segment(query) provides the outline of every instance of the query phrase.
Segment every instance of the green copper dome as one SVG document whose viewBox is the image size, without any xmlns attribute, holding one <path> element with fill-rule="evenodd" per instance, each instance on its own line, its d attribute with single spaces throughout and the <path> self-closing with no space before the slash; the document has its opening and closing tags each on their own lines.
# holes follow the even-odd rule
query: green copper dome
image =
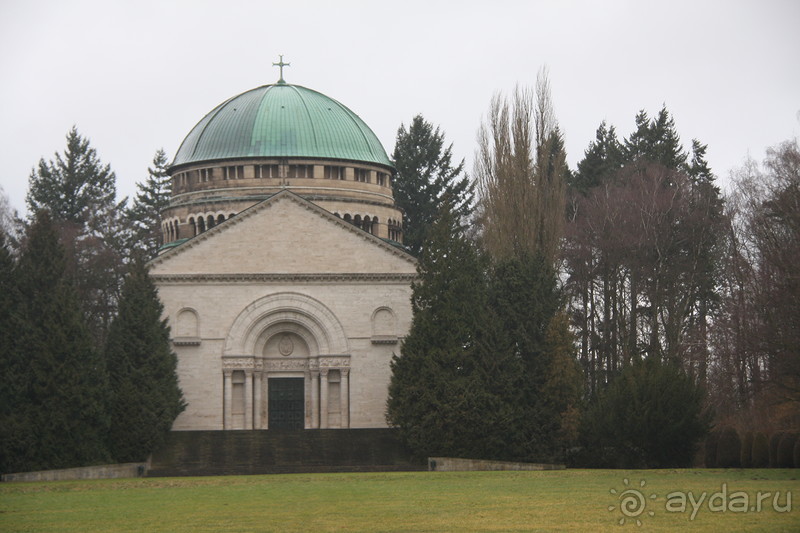
<svg viewBox="0 0 800 533">
<path fill-rule="evenodd" d="M 219 105 L 204 117 L 185 138 L 174 159 L 173 166 L 215 160 L 269 157 L 293 157 L 335 159 L 374 163 L 386 166 L 392 166 L 383 147 L 371 129 L 352 111 L 337 101 L 308 88 L 278 82 L 278 84 L 262 86 L 240 94 Z"/>
</svg>

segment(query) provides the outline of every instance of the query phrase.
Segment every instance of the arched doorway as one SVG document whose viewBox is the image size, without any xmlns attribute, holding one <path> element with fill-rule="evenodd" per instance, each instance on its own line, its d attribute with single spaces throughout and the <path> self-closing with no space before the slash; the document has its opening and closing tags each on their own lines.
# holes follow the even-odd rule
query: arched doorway
<svg viewBox="0 0 800 533">
<path fill-rule="evenodd" d="M 319 302 L 306 296 L 294 293 L 282 293 L 260 299 L 248 306 L 237 318 L 228 334 L 222 360 L 224 380 L 224 429 L 288 429 L 349 428 L 349 381 L 350 359 L 346 338 L 339 322 L 330 310 Z"/>
</svg>

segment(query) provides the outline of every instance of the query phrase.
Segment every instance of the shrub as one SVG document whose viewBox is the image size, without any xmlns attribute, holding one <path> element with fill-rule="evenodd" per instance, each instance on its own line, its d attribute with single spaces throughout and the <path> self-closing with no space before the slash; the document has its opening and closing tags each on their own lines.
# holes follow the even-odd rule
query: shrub
<svg viewBox="0 0 800 533">
<path fill-rule="evenodd" d="M 769 468 L 777 468 L 778 463 L 778 459 L 777 461 L 779 442 L 783 436 L 783 432 L 776 432 L 770 437 L 769 444 Z"/>
<path fill-rule="evenodd" d="M 741 441 L 735 429 L 731 427 L 727 427 L 720 432 L 719 441 L 717 447 L 717 455 L 716 466 L 719 468 L 727 468 L 738 467 L 740 464 L 740 459 Z"/>
<path fill-rule="evenodd" d="M 751 456 L 751 466 L 754 468 L 765 468 L 769 466 L 769 442 L 766 435 L 761 432 L 759 432 L 754 435 L 753 440 Z"/>
<path fill-rule="evenodd" d="M 748 431 L 744 436 L 741 447 L 740 458 L 740 466 L 743 468 L 752 468 L 753 465 L 752 460 L 752 450 L 753 446 L 754 436 L 752 432 Z"/>
<path fill-rule="evenodd" d="M 777 466 L 780 468 L 792 468 L 794 463 L 793 459 L 795 442 L 797 441 L 797 435 L 794 433 L 784 433 L 779 442 L 777 452 Z"/>
<path fill-rule="evenodd" d="M 699 444 L 708 433 L 710 417 L 704 410 L 704 390 L 677 366 L 659 361 L 656 356 L 641 361 L 637 361 L 628 366 L 601 392 L 597 401 L 585 412 L 582 429 L 582 440 L 587 448 L 595 450 L 607 448 L 613 449 L 620 465 L 630 468 L 654 468 L 687 467 L 691 465 Z"/>
<path fill-rule="evenodd" d="M 794 468 L 800 468 L 800 438 L 798 438 L 795 442 L 795 444 L 793 452 L 793 460 Z"/>
<path fill-rule="evenodd" d="M 710 432 L 705 440 L 705 468 L 715 468 L 717 463 L 716 464 L 717 449 L 719 438 L 719 430 L 715 430 Z"/>
</svg>

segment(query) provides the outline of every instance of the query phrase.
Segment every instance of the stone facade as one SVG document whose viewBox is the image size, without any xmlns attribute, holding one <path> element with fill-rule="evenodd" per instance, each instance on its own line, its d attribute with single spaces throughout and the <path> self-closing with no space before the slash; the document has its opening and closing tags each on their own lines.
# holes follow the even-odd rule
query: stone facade
<svg viewBox="0 0 800 533">
<path fill-rule="evenodd" d="M 384 428 L 391 359 L 411 324 L 410 286 L 416 274 L 416 261 L 404 251 L 293 192 L 283 190 L 158 256 L 150 267 L 171 326 L 180 382 L 188 407 L 175 421 L 174 430 L 266 429 L 286 421 L 281 406 L 284 400 L 302 428 Z M 285 398 L 276 394 L 288 384 Z"/>
</svg>

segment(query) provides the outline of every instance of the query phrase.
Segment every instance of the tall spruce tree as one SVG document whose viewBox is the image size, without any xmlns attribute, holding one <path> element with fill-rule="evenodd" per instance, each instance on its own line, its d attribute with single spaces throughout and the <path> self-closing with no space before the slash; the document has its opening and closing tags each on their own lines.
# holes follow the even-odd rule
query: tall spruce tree
<svg viewBox="0 0 800 533">
<path fill-rule="evenodd" d="M 72 467 L 107 462 L 109 457 L 106 447 L 108 384 L 105 364 L 99 352 L 95 349 L 79 304 L 73 281 L 67 273 L 65 254 L 48 211 L 38 211 L 27 233 L 19 262 L 17 279 L 19 294 L 16 340 L 21 388 L 17 403 L 14 407 L 25 422 L 23 434 L 24 453 L 10 461 L 14 470 L 29 470 Z"/>
<path fill-rule="evenodd" d="M 612 179 L 622 165 L 622 146 L 617 138 L 614 126 L 608 126 L 602 121 L 596 132 L 596 136 L 584 153 L 584 157 L 578 164 L 577 169 L 569 183 L 573 191 L 586 194 L 588 190 Z"/>
<path fill-rule="evenodd" d="M 463 172 L 464 160 L 453 167 L 452 158 L 452 144 L 445 147 L 444 133 L 425 120 L 420 114 L 413 118 L 407 130 L 404 124 L 398 129 L 393 158 L 397 173 L 394 183 L 394 196 L 397 206 L 403 210 L 403 242 L 415 255 L 419 254 L 429 227 L 435 219 L 440 207 L 445 200 L 451 203 L 459 220 L 463 222 L 472 214 L 474 199 L 474 185 Z"/>
<path fill-rule="evenodd" d="M 486 305 L 485 259 L 473 243 L 466 239 L 460 228 L 457 215 L 446 208 L 431 228 L 419 261 L 419 281 L 413 284 L 412 307 L 414 315 L 411 329 L 402 346 L 402 355 L 392 357 L 387 416 L 388 423 L 399 428 L 401 437 L 419 456 L 444 455 L 503 458 L 507 453 L 510 428 L 506 422 L 513 420 L 513 402 L 503 396 L 514 393 L 510 376 L 518 375 L 519 369 L 502 340 L 497 338 L 502 332 Z"/>
<path fill-rule="evenodd" d="M 25 378 L 16 344 L 19 323 L 17 317 L 19 300 L 16 265 L 7 244 L 5 232 L 0 229 L 0 377 L 0 450 L 0 472 L 9 472 L 15 470 L 18 459 L 24 453 L 27 429 L 24 418 L 16 409 L 21 406 L 22 388 Z"/>
<path fill-rule="evenodd" d="M 110 404 L 111 424 L 109 432 L 109 447 L 115 459 L 120 462 L 141 461 L 164 442 L 174 420 L 185 406 L 176 375 L 177 357 L 171 349 L 167 321 L 162 318 L 163 310 L 156 288 L 149 276 L 146 265 L 139 259 L 132 263 L 124 284 L 118 314 L 111 325 L 106 348 L 112 394 Z"/>
<path fill-rule="evenodd" d="M 67 146 L 63 154 L 55 153 L 55 160 L 47 161 L 40 159 L 37 169 L 33 170 L 29 178 L 29 188 L 26 199 L 30 213 L 35 213 L 42 209 L 48 209 L 55 221 L 62 223 L 71 223 L 97 230 L 102 224 L 102 218 L 115 208 L 116 188 L 115 175 L 107 164 L 103 165 L 97 156 L 95 149 L 90 146 L 89 140 L 78 133 L 77 128 L 73 126 L 66 136 Z"/>
<path fill-rule="evenodd" d="M 58 228 L 61 241 L 67 252 L 67 267 L 75 281 L 79 299 L 96 345 L 101 347 L 109 324 L 114 315 L 124 268 L 124 244 L 122 240 L 122 214 L 127 199 L 117 203 L 115 177 L 109 165 L 102 164 L 90 142 L 73 127 L 67 135 L 67 146 L 63 154 L 56 153 L 54 161 L 41 160 L 30 176 L 27 200 L 30 214 L 43 209 L 47 209 Z"/>
<path fill-rule="evenodd" d="M 167 171 L 168 159 L 163 149 L 159 149 L 154 156 L 152 166 L 148 168 L 148 176 L 144 183 L 137 183 L 137 193 L 132 205 L 126 212 L 126 216 L 130 232 L 128 248 L 131 252 L 137 252 L 144 253 L 147 258 L 156 257 L 159 247 L 164 243 L 160 226 L 161 212 L 168 206 L 171 192 L 171 182 Z"/>
</svg>

